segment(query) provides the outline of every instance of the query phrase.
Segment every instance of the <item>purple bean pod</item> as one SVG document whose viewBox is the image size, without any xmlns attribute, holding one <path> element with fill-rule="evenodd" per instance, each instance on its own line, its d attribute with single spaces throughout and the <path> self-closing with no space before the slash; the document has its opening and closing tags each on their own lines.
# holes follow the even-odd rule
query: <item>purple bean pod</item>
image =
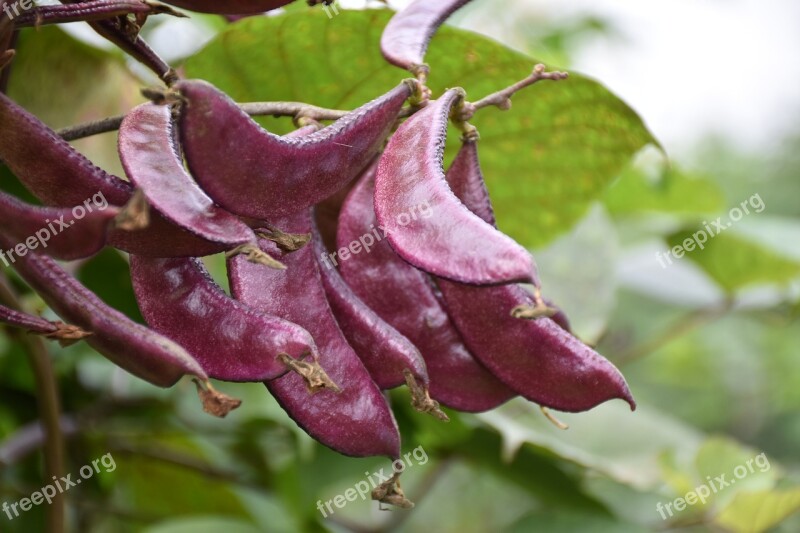
<svg viewBox="0 0 800 533">
<path fill-rule="evenodd" d="M 182 161 L 173 142 L 175 132 L 171 109 L 167 106 L 148 103 L 136 107 L 126 115 L 119 129 L 119 148 L 120 160 L 131 183 L 143 191 L 149 205 L 174 224 L 209 242 L 218 243 L 231 249 L 244 244 L 256 242 L 256 237 L 252 230 L 238 218 L 219 207 L 201 190 L 185 170 Z"/>
<path fill-rule="evenodd" d="M 407 384 L 412 394 L 412 404 L 418 411 L 432 414 L 441 420 L 448 420 L 447 416 L 441 411 L 437 402 L 431 399 L 428 391 L 430 382 L 425 363 L 418 349 L 405 337 L 383 320 L 362 301 L 355 294 L 342 278 L 338 271 L 332 264 L 321 240 L 321 236 L 315 226 L 313 234 L 314 253 L 317 258 L 323 284 L 329 305 L 345 337 L 369 372 L 371 377 L 380 388 L 386 390 Z"/>
<path fill-rule="evenodd" d="M 66 272 L 52 259 L 29 251 L 14 263 L 14 268 L 20 275 L 58 315 L 68 322 L 92 334 L 84 339 L 93 348 L 112 362 L 130 373 L 157 386 L 170 387 L 185 375 L 194 377 L 206 411 L 217 416 L 223 416 L 238 406 L 240 402 L 215 391 L 201 365 L 176 343 L 131 320 L 126 316 L 102 302 L 99 298 Z M 0 233 L 0 245 L 7 249 L 11 242 L 6 235 Z"/>
<path fill-rule="evenodd" d="M 430 41 L 440 26 L 457 10 L 471 0 L 415 0 L 404 9 L 394 15 L 383 31 L 381 39 L 381 50 L 384 57 L 389 63 L 408 70 L 417 75 L 427 75 L 428 68 L 423 61 Z"/>
<path fill-rule="evenodd" d="M 633 410 L 635 403 L 623 377 L 614 365 L 559 326 L 555 321 L 545 317 L 533 319 L 513 318 L 511 310 L 520 307 L 535 308 L 533 296 L 521 286 L 477 287 L 438 279 L 438 284 L 452 319 L 473 354 L 503 382 L 526 399 L 553 409 L 571 412 L 585 411 L 610 399 L 619 398 L 628 402 Z M 457 192 L 468 191 L 474 193 L 481 190 L 483 179 L 477 159 L 477 148 L 474 141 L 466 141 L 448 174 L 448 180 Z M 486 214 L 488 195 L 464 194 L 461 198 L 468 208 Z"/>
<path fill-rule="evenodd" d="M 510 238 L 468 210 L 448 187 L 442 165 L 450 110 L 464 95 L 463 90 L 453 89 L 414 115 L 400 127 L 392 137 L 378 165 L 375 182 L 375 210 L 379 223 L 397 254 L 416 267 L 434 275 L 463 283 L 486 285 L 519 282 L 539 284 L 534 261 L 529 252 Z M 423 210 L 432 216 L 419 216 Z"/>
<path fill-rule="evenodd" d="M 310 397 L 306 394 L 299 376 L 291 374 L 265 383 L 273 395 L 297 424 L 319 442 L 346 455 L 358 457 L 371 456 L 387 456 L 395 460 L 400 454 L 400 438 L 397 426 L 387 402 L 354 351 L 347 342 L 337 324 L 326 299 L 318 266 L 310 246 L 296 252 L 282 256 L 288 268 L 282 272 L 252 265 L 239 256 L 229 260 L 229 273 L 231 289 L 236 298 L 255 309 L 289 320 L 305 328 L 312 334 L 320 350 L 320 363 L 334 382 L 340 386 L 341 392 L 324 391 Z M 303 211 L 293 217 L 280 220 L 280 226 L 294 232 L 311 232 L 311 212 Z M 268 253 L 278 253 L 277 247 L 272 242 L 260 241 Z"/>
<path fill-rule="evenodd" d="M 344 203 L 339 219 L 338 236 L 338 249 L 343 250 L 355 242 L 369 241 L 369 236 L 373 237 L 370 251 L 345 257 L 339 254 L 336 258 L 343 278 L 363 302 L 418 347 L 426 363 L 431 382 L 430 391 L 432 398 L 447 406 L 460 411 L 481 412 L 495 408 L 513 397 L 514 393 L 479 364 L 468 351 L 438 298 L 428 276 L 402 260 L 391 248 L 378 227 L 373 206 L 375 165 L 365 172 Z"/>
<path fill-rule="evenodd" d="M 283 376 L 288 370 L 295 370 L 305 378 L 309 388 L 316 391 L 330 381 L 317 363 L 319 353 L 311 335 L 301 327 L 285 320 L 255 310 L 229 297 L 211 278 L 200 260 L 191 258 L 153 259 L 131 256 L 131 274 L 139 308 L 151 328 L 181 345 L 197 360 L 209 376 L 215 379 L 238 382 L 257 382 L 270 380 Z M 310 356 L 312 362 L 303 361 Z"/>
<path fill-rule="evenodd" d="M 0 158 L 34 196 L 48 206 L 72 208 L 99 194 L 113 206 L 124 206 L 132 200 L 134 189 L 130 184 L 98 168 L 42 122 L 4 95 L 0 93 L 0 123 L 4 125 L 0 130 Z M 129 231 L 118 228 L 112 230 L 108 237 L 108 244 L 127 252 L 150 257 L 189 257 L 210 255 L 226 251 L 229 247 L 201 239 L 167 221 L 157 213 L 153 213 L 146 228 L 133 231 Z"/>
<path fill-rule="evenodd" d="M 180 15 L 167 5 L 148 0 L 94 0 L 90 3 L 83 4 L 51 5 L 37 6 L 29 10 L 21 12 L 19 16 L 14 18 L 14 24 L 17 28 L 76 22 L 87 22 L 110 19 L 131 14 L 142 15 L 168 14 L 175 15 Z"/>
<path fill-rule="evenodd" d="M 181 140 L 190 171 L 200 185 L 216 203 L 235 214 L 270 221 L 313 205 L 333 194 L 358 175 L 378 151 L 389 134 L 404 103 L 416 87 L 415 82 L 404 82 L 385 94 L 319 131 L 301 138 L 275 135 L 266 131 L 243 111 L 225 94 L 206 82 L 193 80 L 179 82 L 176 86 L 185 101 L 180 117 Z"/>
<path fill-rule="evenodd" d="M 55 208 L 35 206 L 23 202 L 0 191 L 0 226 L 16 248 L 39 249 L 41 253 L 62 260 L 75 260 L 89 257 L 100 251 L 106 244 L 108 231 L 118 213 L 119 209 L 108 204 L 99 193 L 92 199 L 72 208 Z M 13 249 L 0 250 L 3 264 L 13 260 L 14 254 Z"/>
<path fill-rule="evenodd" d="M 0 322 L 5 324 L 23 329 L 31 333 L 37 334 L 47 338 L 58 340 L 63 346 L 67 346 L 87 337 L 91 334 L 76 326 L 69 325 L 59 321 L 50 321 L 43 318 L 25 313 L 0 305 Z"/>
</svg>

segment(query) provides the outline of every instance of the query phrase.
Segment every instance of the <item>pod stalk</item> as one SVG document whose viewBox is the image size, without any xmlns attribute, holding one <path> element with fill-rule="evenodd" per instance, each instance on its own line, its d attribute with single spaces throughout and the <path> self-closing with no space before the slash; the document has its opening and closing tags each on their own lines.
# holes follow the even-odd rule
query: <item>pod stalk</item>
<svg viewBox="0 0 800 533">
<path fill-rule="evenodd" d="M 295 359 L 287 354 L 280 354 L 278 359 L 282 362 L 290 369 L 300 375 L 305 380 L 308 391 L 312 394 L 325 390 L 330 390 L 337 393 L 341 392 L 340 388 L 327 374 L 322 368 L 316 360 L 312 363 Z"/>
<path fill-rule="evenodd" d="M 407 385 L 411 393 L 412 399 L 412 406 L 418 411 L 422 413 L 427 413 L 444 422 L 449 422 L 449 418 L 441 409 L 439 403 L 431 398 L 428 388 L 420 385 L 419 384 L 409 369 L 405 369 L 403 373 L 405 377 Z"/>
<path fill-rule="evenodd" d="M 238 408 L 242 404 L 241 400 L 232 397 L 218 391 L 214 388 L 210 381 L 206 380 L 202 382 L 195 378 L 194 381 L 205 412 L 212 415 L 220 418 L 224 418 L 232 411 Z"/>
</svg>

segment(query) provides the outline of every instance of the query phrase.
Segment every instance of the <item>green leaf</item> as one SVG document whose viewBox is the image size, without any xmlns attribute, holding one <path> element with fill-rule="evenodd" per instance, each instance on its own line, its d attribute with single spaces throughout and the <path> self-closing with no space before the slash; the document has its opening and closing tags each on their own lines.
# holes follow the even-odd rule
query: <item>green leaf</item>
<svg viewBox="0 0 800 533">
<path fill-rule="evenodd" d="M 744 492 L 737 494 L 728 506 L 715 517 L 714 522 L 718 525 L 734 532 L 751 533 L 761 532 L 777 525 L 794 513 L 800 510 L 800 488 L 788 490 L 776 491 Z"/>
<path fill-rule="evenodd" d="M 598 198 L 639 149 L 655 140 L 634 111 L 600 84 L 576 73 L 567 82 L 543 83 L 515 95 L 513 111 L 481 110 L 473 120 L 481 133 L 482 162 L 501 228 L 529 247 L 541 246 L 565 231 L 582 218 L 591 202 Z M 187 76 L 207 79 L 239 101 L 281 100 L 304 101 L 326 107 L 353 109 L 385 92 L 409 74 L 388 65 L 379 54 L 379 39 L 390 12 L 372 11 L 344 11 L 332 20 L 320 11 L 244 20 L 230 27 L 185 64 Z M 463 86 L 473 101 L 503 88 L 528 75 L 536 61 L 475 33 L 444 27 L 433 41 L 427 59 L 431 66 L 430 85 L 436 96 L 448 87 Z M 285 133 L 291 129 L 290 120 L 263 119 L 262 123 L 275 133 Z M 450 151 L 459 145 L 455 132 L 451 137 Z"/>
<path fill-rule="evenodd" d="M 766 283 L 785 284 L 800 275 L 800 262 L 784 256 L 769 248 L 733 233 L 721 233 L 709 238 L 707 242 L 702 244 L 702 249 L 695 245 L 694 235 L 701 231 L 708 235 L 704 229 L 678 232 L 668 237 L 667 241 L 673 252 L 669 257 L 673 262 L 678 255 L 683 255 L 682 250 L 686 250 L 685 257 L 695 263 L 725 290 L 730 293 L 747 286 Z"/>
<path fill-rule="evenodd" d="M 631 166 L 624 170 L 618 180 L 606 191 L 604 202 L 610 213 L 617 216 L 625 216 L 646 213 L 666 213 L 688 217 L 702 216 L 717 212 L 724 208 L 724 196 L 718 185 L 712 180 L 690 175 L 671 168 L 663 171 L 657 180 L 651 180 L 642 169 Z"/>
</svg>

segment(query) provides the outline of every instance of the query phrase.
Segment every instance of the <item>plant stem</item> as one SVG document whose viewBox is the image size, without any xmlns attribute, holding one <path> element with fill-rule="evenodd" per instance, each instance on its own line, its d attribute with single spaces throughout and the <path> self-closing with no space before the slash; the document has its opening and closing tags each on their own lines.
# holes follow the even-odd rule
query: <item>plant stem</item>
<svg viewBox="0 0 800 533">
<path fill-rule="evenodd" d="M 240 104 L 241 108 L 248 114 L 252 116 L 281 116 L 309 118 L 315 120 L 337 120 L 345 115 L 350 111 L 328 109 L 298 102 L 258 102 Z M 113 116 L 106 118 L 61 129 L 57 132 L 65 141 L 71 141 L 95 135 L 118 130 L 125 116 Z"/>
<path fill-rule="evenodd" d="M 47 481 L 55 477 L 60 478 L 65 475 L 63 437 L 60 424 L 60 405 L 58 388 L 48 351 L 42 339 L 36 336 L 14 333 L 27 353 L 35 378 L 39 412 L 46 436 L 44 453 Z M 62 533 L 65 529 L 65 498 L 63 494 L 58 494 L 52 500 L 52 504 L 47 507 L 47 532 L 52 533 Z M 16 294 L 4 274 L 0 273 L 0 303 L 15 310 L 24 311 Z"/>
</svg>

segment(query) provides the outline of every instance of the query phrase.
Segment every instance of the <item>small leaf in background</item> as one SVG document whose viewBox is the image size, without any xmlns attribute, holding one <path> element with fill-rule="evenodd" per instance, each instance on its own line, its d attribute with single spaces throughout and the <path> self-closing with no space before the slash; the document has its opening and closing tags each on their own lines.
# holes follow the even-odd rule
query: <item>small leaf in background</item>
<svg viewBox="0 0 800 533">
<path fill-rule="evenodd" d="M 728 506 L 715 517 L 714 523 L 727 530 L 739 533 L 759 533 L 767 530 L 780 523 L 800 509 L 800 488 L 791 490 L 785 490 L 750 492 L 738 493 Z"/>
<path fill-rule="evenodd" d="M 686 252 L 684 258 L 694 262 L 725 290 L 730 293 L 750 285 L 763 284 L 784 284 L 800 276 L 800 263 L 758 243 L 733 233 L 724 232 L 709 238 L 702 249 L 695 246 L 693 250 Z M 666 239 L 670 247 L 683 246 L 687 239 L 692 240 L 694 233 L 705 230 L 698 228 L 673 234 Z"/>
<path fill-rule="evenodd" d="M 543 82 L 514 96 L 514 108 L 507 113 L 493 108 L 480 111 L 473 121 L 481 132 L 481 161 L 495 205 L 500 227 L 528 247 L 542 246 L 567 231 L 584 216 L 589 206 L 641 148 L 656 141 L 633 110 L 597 82 L 574 73 L 567 82 Z M 246 19 L 228 28 L 184 65 L 188 76 L 207 79 L 239 101 L 281 100 L 306 101 L 325 107 L 352 109 L 385 92 L 409 74 L 385 63 L 379 52 L 380 34 L 391 13 L 385 10 L 345 11 L 331 20 L 320 10 L 278 16 Z M 430 86 L 436 96 L 449 87 L 464 86 L 473 102 L 529 75 L 536 61 L 482 36 L 444 26 L 434 40 L 426 60 L 431 64 Z M 269 119 L 260 121 L 277 134 L 291 130 L 289 119 Z M 454 131 L 450 138 L 450 151 L 459 145 Z"/>
</svg>

